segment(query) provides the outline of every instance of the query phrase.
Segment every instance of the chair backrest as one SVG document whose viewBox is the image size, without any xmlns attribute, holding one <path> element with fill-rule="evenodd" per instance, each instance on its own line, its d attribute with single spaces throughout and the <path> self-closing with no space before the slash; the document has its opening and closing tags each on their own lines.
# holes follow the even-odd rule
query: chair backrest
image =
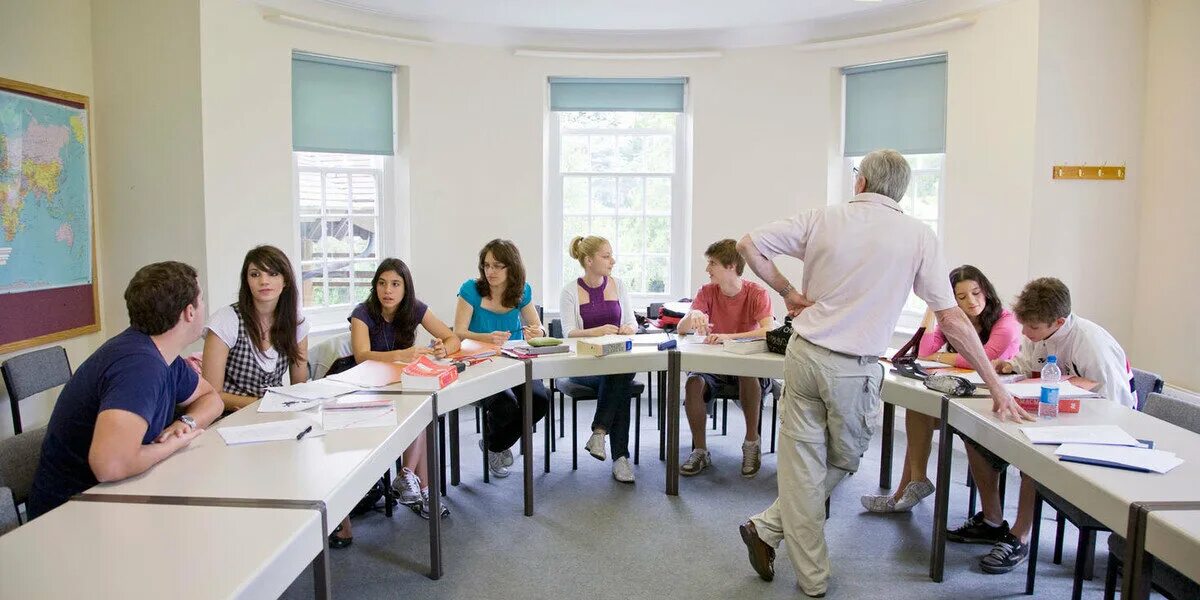
<svg viewBox="0 0 1200 600">
<path fill-rule="evenodd" d="M 311 348 L 309 352 L 309 374 L 311 379 L 319 379 L 327 375 L 331 366 L 339 359 L 353 354 L 350 331 L 347 331 L 321 341 Z"/>
<path fill-rule="evenodd" d="M 11 489 L 15 503 L 20 504 L 25 502 L 32 488 L 34 476 L 39 462 L 42 444 L 46 433 L 46 428 L 42 427 L 0 440 L 0 485 Z"/>
<path fill-rule="evenodd" d="M 1147 397 L 1151 393 L 1161 393 L 1163 390 L 1164 382 L 1157 374 L 1135 368 L 1133 368 L 1133 388 L 1137 401 L 1138 410 L 1143 410 Z"/>
<path fill-rule="evenodd" d="M 1188 401 L 1170 397 L 1160 393 L 1149 393 L 1143 409 L 1145 413 L 1189 430 L 1196 433 L 1200 434 L 1200 405 Z"/>
<path fill-rule="evenodd" d="M 10 400 L 15 432 L 20 433 L 22 429 L 19 408 L 19 401 L 49 389 L 65 384 L 70 378 L 72 373 L 68 357 L 64 348 L 59 345 L 15 356 L 4 362 L 0 368 Z"/>
<path fill-rule="evenodd" d="M 647 310 L 647 319 L 658 319 L 660 316 L 660 312 L 664 303 L 649 303 Z"/>
<path fill-rule="evenodd" d="M 561 319 L 556 318 L 551 321 L 548 327 L 548 333 L 550 337 L 562 339 L 563 335 L 562 324 Z"/>
<path fill-rule="evenodd" d="M 544 307 L 539 304 L 535 306 L 539 321 L 544 324 L 545 323 L 544 316 Z"/>
</svg>

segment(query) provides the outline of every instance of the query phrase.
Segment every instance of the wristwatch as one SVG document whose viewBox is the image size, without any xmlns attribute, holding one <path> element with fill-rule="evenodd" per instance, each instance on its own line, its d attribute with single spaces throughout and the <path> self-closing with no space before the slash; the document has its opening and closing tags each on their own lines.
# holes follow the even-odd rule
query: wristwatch
<svg viewBox="0 0 1200 600">
<path fill-rule="evenodd" d="M 177 419 L 182 422 L 189 427 L 193 429 L 197 429 L 197 424 L 195 420 L 190 415 L 184 414 Z"/>
</svg>

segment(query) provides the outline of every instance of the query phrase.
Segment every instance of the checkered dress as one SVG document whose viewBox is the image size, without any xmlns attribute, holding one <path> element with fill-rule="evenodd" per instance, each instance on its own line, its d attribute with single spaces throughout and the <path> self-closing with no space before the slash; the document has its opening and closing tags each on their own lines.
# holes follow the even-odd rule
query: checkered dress
<svg viewBox="0 0 1200 600">
<path fill-rule="evenodd" d="M 286 356 L 278 356 L 274 371 L 268 372 L 260 367 L 256 357 L 259 352 L 255 344 L 251 343 L 246 330 L 243 317 L 235 303 L 233 308 L 238 317 L 239 325 L 237 341 L 230 349 L 225 368 L 224 392 L 234 394 L 259 398 L 265 395 L 266 388 L 282 385 L 284 373 L 288 370 L 289 362 Z"/>
</svg>

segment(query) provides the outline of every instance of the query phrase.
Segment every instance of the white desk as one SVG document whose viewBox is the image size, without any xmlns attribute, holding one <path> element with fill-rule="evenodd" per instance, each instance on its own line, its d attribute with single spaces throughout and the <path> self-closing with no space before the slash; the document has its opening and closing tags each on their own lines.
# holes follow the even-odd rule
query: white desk
<svg viewBox="0 0 1200 600">
<path fill-rule="evenodd" d="M 211 507 L 105 503 L 71 501 L 0 538 L 0 597 L 13 599 L 36 598 L 74 600 L 84 598 L 159 599 L 278 598 L 322 549 L 321 517 L 316 510 Z"/>
<path fill-rule="evenodd" d="M 1186 510 L 1184 511 L 1158 511 L 1150 513 L 1146 525 L 1144 550 L 1182 573 L 1194 581 L 1200 581 L 1200 510 Z M 1126 568 L 1126 574 L 1130 573 L 1133 569 Z"/>
</svg>

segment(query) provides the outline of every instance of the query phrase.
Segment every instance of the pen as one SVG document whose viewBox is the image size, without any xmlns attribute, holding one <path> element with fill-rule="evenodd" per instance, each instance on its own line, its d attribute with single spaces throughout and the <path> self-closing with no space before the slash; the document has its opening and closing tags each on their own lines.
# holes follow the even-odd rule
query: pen
<svg viewBox="0 0 1200 600">
<path fill-rule="evenodd" d="M 299 441 L 307 434 L 312 431 L 312 425 L 309 425 L 296 436 L 296 440 Z"/>
</svg>

